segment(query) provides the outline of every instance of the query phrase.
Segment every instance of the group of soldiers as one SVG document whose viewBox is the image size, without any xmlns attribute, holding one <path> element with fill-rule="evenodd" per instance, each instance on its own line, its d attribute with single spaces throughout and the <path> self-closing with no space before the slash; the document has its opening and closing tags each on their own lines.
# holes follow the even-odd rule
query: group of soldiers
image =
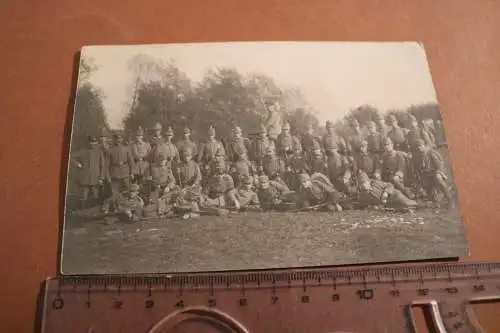
<svg viewBox="0 0 500 333">
<path fill-rule="evenodd" d="M 390 114 L 386 119 L 382 117 L 361 124 L 354 118 L 349 122 L 349 134 L 339 136 L 332 122 L 326 122 L 326 134 L 322 136 L 315 135 L 312 124 L 308 124 L 306 133 L 292 133 L 288 121 L 278 125 L 280 118 L 262 125 L 257 133 L 250 138 L 245 137 L 240 126 L 234 127 L 231 137 L 224 140 L 217 139 L 215 127 L 208 127 L 207 139 L 199 144 L 192 140 L 190 128 L 184 128 L 182 139 L 174 143 L 174 130 L 169 126 L 164 133 L 161 123 L 156 123 L 150 140 L 146 141 L 144 129 L 139 127 L 132 142 L 125 143 L 121 133 L 114 133 L 111 145 L 106 133 L 102 133 L 101 138 L 89 137 L 89 147 L 71 154 L 71 160 L 78 170 L 78 181 L 81 191 L 80 210 L 98 206 L 105 214 L 118 214 L 128 220 L 137 220 L 147 216 L 167 217 L 172 215 L 193 216 L 201 214 L 221 214 L 228 211 L 261 210 L 295 211 L 311 209 L 334 211 L 372 207 L 378 209 L 410 209 L 419 207 L 424 202 L 439 202 L 446 197 L 448 206 L 454 206 L 442 157 L 436 149 L 444 144 L 444 136 L 438 123 L 433 130 L 410 115 L 409 128 L 400 127 L 396 118 Z"/>
</svg>

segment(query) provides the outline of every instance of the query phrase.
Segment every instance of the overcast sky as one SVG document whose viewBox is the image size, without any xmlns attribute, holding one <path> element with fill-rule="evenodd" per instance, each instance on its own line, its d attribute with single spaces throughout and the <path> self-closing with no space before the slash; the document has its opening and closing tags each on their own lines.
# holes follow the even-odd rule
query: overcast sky
<svg viewBox="0 0 500 333">
<path fill-rule="evenodd" d="M 281 86 L 287 87 L 294 86 L 300 88 L 310 105 L 317 110 L 317 116 L 321 121 L 341 119 L 348 110 L 362 104 L 370 104 L 384 111 L 394 108 L 405 108 L 413 104 L 436 102 L 436 96 L 424 49 L 419 44 L 411 42 L 379 42 L 375 43 L 361 42 L 242 42 L 238 43 L 209 43 L 154 45 L 100 46 L 85 47 L 82 51 L 82 55 L 92 57 L 98 68 L 91 76 L 90 81 L 104 92 L 104 104 L 111 128 L 119 128 L 127 111 L 127 106 L 131 99 L 130 92 L 132 74 L 127 68 L 127 63 L 130 58 L 139 53 L 166 60 L 172 61 L 193 80 L 199 81 L 205 72 L 216 67 L 234 67 L 244 74 L 259 72 L 271 77 Z"/>
</svg>

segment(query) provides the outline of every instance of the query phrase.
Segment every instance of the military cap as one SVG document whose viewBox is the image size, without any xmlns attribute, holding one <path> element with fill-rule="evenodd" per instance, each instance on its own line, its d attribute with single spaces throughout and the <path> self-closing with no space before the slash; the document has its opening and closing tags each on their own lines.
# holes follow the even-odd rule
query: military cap
<svg viewBox="0 0 500 333">
<path fill-rule="evenodd" d="M 156 122 L 153 128 L 155 130 L 162 130 L 162 125 L 160 124 L 162 123 Z"/>
<path fill-rule="evenodd" d="M 96 137 L 91 135 L 92 136 L 88 136 L 88 139 L 90 143 L 96 143 L 98 142 Z"/>
<path fill-rule="evenodd" d="M 250 185 L 253 184 L 253 178 L 250 176 L 243 176 L 241 180 L 241 183 L 246 185 Z"/>
<path fill-rule="evenodd" d="M 236 133 L 241 134 L 242 132 L 242 131 L 241 127 L 237 126 L 235 126 L 234 131 Z"/>
<path fill-rule="evenodd" d="M 191 147 L 187 146 L 184 146 L 180 148 L 180 152 L 183 154 L 192 154 L 193 150 Z"/>
<path fill-rule="evenodd" d="M 184 134 L 188 134 L 192 132 L 191 131 L 188 127 L 185 127 L 183 131 Z"/>
<path fill-rule="evenodd" d="M 259 178 L 259 182 L 261 183 L 265 183 L 269 181 L 269 179 L 267 175 L 260 175 Z"/>
<path fill-rule="evenodd" d="M 138 184 L 131 184 L 130 187 L 130 192 L 139 192 L 140 188 Z"/>
<path fill-rule="evenodd" d="M 139 126 L 136 132 L 136 135 L 140 136 L 144 135 L 144 131 L 142 127 L 140 126 Z"/>
<path fill-rule="evenodd" d="M 326 120 L 326 124 L 325 127 L 328 128 L 333 128 L 334 126 L 333 122 L 329 120 L 327 122 Z"/>
<path fill-rule="evenodd" d="M 212 126 L 210 126 L 208 130 L 208 135 L 213 136 L 215 135 L 215 128 Z"/>
<path fill-rule="evenodd" d="M 290 126 L 289 122 L 285 122 L 283 125 L 282 129 L 285 130 L 290 130 Z"/>
<path fill-rule="evenodd" d="M 358 174 L 358 183 L 361 184 L 365 182 L 371 181 L 370 180 L 367 174 L 363 171 L 359 171 Z"/>
<path fill-rule="evenodd" d="M 174 134 L 174 132 L 171 126 L 169 126 L 166 132 L 166 135 L 169 136 L 173 136 Z"/>
</svg>

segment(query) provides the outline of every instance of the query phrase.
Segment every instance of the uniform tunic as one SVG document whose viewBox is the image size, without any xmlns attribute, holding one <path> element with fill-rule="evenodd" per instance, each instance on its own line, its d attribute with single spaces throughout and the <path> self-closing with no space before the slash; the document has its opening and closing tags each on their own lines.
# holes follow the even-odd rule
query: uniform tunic
<svg viewBox="0 0 500 333">
<path fill-rule="evenodd" d="M 126 194 L 125 195 L 121 195 L 117 200 L 117 211 L 122 213 L 129 212 L 136 217 L 138 217 L 142 215 L 142 210 L 144 206 L 144 202 L 141 197 L 137 196 L 133 198 Z"/>
<path fill-rule="evenodd" d="M 199 167 L 197 163 L 191 160 L 187 163 L 183 162 L 178 165 L 178 171 L 180 179 L 180 186 L 186 186 L 199 185 L 202 179 L 201 172 Z"/>
<path fill-rule="evenodd" d="M 368 151 L 374 154 L 378 154 L 382 153 L 383 149 L 382 140 L 383 142 L 383 135 L 377 132 L 373 133 L 369 133 L 367 137 L 366 136 L 366 140 L 368 144 Z"/>
<path fill-rule="evenodd" d="M 154 165 L 160 162 L 161 160 L 166 159 L 170 167 L 179 161 L 179 152 L 177 148 L 173 143 L 167 142 L 161 142 L 153 147 L 150 154 L 150 163 Z"/>
<path fill-rule="evenodd" d="M 129 177 L 134 167 L 134 163 L 132 154 L 128 146 L 120 145 L 115 145 L 110 149 L 109 153 L 110 171 L 109 171 L 111 179 L 124 179 Z"/>
<path fill-rule="evenodd" d="M 153 183 L 156 186 L 167 186 L 172 187 L 174 186 L 176 182 L 172 172 L 171 168 L 167 166 L 155 166 L 151 168 L 151 175 Z"/>
<path fill-rule="evenodd" d="M 348 170 L 350 166 L 348 159 L 344 156 L 337 153 L 327 157 L 327 174 L 330 180 L 333 182 L 336 180 L 343 179 L 344 175 Z"/>
<path fill-rule="evenodd" d="M 254 169 L 252 164 L 250 161 L 246 160 L 239 159 L 234 163 L 233 168 L 233 174 L 235 181 L 240 182 L 238 181 L 244 177 L 252 176 L 254 173 Z"/>
<path fill-rule="evenodd" d="M 381 171 L 382 179 L 387 181 L 391 181 L 392 177 L 397 176 L 403 178 L 405 174 L 406 166 L 406 159 L 404 153 L 399 151 L 395 151 L 391 153 L 386 152 L 382 155 L 381 160 Z"/>
<path fill-rule="evenodd" d="M 242 208 L 243 207 L 254 206 L 258 206 L 260 205 L 259 200 L 257 193 L 252 190 L 244 189 L 238 189 L 236 193 L 236 197 L 238 200 Z"/>
<path fill-rule="evenodd" d="M 134 166 L 133 173 L 137 175 L 144 175 L 147 171 L 149 167 L 148 157 L 151 151 L 151 145 L 146 142 L 135 142 L 130 145 L 131 152 L 135 162 Z"/>
<path fill-rule="evenodd" d="M 387 133 L 387 137 L 391 140 L 396 150 L 405 150 L 406 148 L 406 137 L 405 133 L 403 129 L 399 127 L 392 127 Z"/>
<path fill-rule="evenodd" d="M 79 151 L 75 153 L 72 157 L 74 161 L 82 165 L 82 167 L 78 169 L 77 175 L 77 179 L 78 183 L 82 186 L 95 186 L 99 184 L 99 181 L 104 179 L 106 175 L 106 169 L 105 157 L 102 151 L 99 147 L 94 147 L 96 148 L 84 149 Z"/>
<path fill-rule="evenodd" d="M 283 175 L 285 171 L 286 165 L 285 167 L 285 162 L 281 159 L 275 156 L 267 156 L 263 159 L 262 163 L 263 171 L 270 179 L 281 178 Z"/>
<path fill-rule="evenodd" d="M 422 128 L 413 128 L 408 132 L 407 137 L 407 141 L 408 145 L 410 148 L 414 148 L 419 140 L 423 140 L 426 146 L 430 147 L 434 147 L 435 145 L 434 139 L 433 137 L 426 129 Z"/>
<path fill-rule="evenodd" d="M 348 136 L 348 141 L 347 139 L 350 154 L 353 155 L 357 154 L 360 150 L 360 149 L 362 142 L 365 138 L 362 132 L 360 130 L 359 132 L 352 130 L 350 134 Z"/>
<path fill-rule="evenodd" d="M 282 129 L 282 125 L 281 116 L 279 112 L 273 111 L 275 112 L 270 112 L 266 120 L 265 121 L 265 126 L 270 139 L 275 140 L 277 139 L 280 134 Z"/>
<path fill-rule="evenodd" d="M 218 151 L 225 155 L 225 151 L 224 147 L 221 142 L 221 141 L 216 140 L 210 141 L 210 140 L 201 145 L 199 154 L 197 159 L 199 163 L 209 164 L 214 158 L 216 154 Z"/>
<path fill-rule="evenodd" d="M 311 185 L 307 188 L 303 188 L 300 192 L 300 201 L 299 206 L 315 205 L 326 204 L 335 204 L 339 203 L 343 195 L 339 192 L 331 185 L 319 180 L 311 180 Z"/>
<path fill-rule="evenodd" d="M 306 133 L 302 135 L 301 139 L 301 143 L 303 150 L 307 153 L 311 153 L 314 149 L 316 144 L 320 144 L 318 145 L 321 146 L 321 139 L 314 135 L 309 133 Z"/>
<path fill-rule="evenodd" d="M 365 153 L 361 152 L 354 157 L 354 165 L 356 172 L 362 171 L 366 173 L 372 179 L 376 173 L 380 173 L 380 163 L 378 157 L 372 153 Z"/>
<path fill-rule="evenodd" d="M 243 153 L 248 153 L 248 149 L 249 143 L 248 139 L 243 137 L 234 137 L 230 140 L 228 150 L 228 154 L 231 160 L 233 161 L 237 159 L 237 157 Z"/>
<path fill-rule="evenodd" d="M 258 197 L 260 203 L 262 208 L 267 209 L 271 209 L 275 207 L 279 202 L 282 196 L 290 191 L 287 186 L 280 182 L 270 180 L 268 188 L 259 188 L 257 193 Z"/>
<path fill-rule="evenodd" d="M 333 133 L 331 134 L 327 134 L 322 137 L 322 142 L 324 150 L 333 149 L 331 148 L 336 149 L 340 152 L 343 153 L 345 149 L 345 146 L 343 141 L 340 137 Z"/>
<path fill-rule="evenodd" d="M 274 146 L 274 143 L 266 137 L 258 137 L 252 142 L 251 149 L 250 154 L 251 152 L 251 160 L 258 162 L 259 162 L 264 158 L 267 147 L 272 146 Z"/>
<path fill-rule="evenodd" d="M 205 204 L 207 207 L 228 208 L 235 199 L 235 190 L 234 183 L 232 177 L 228 174 L 219 174 L 217 175 L 213 175 L 208 181 L 206 191 L 207 189 L 207 197 L 205 200 Z"/>
<path fill-rule="evenodd" d="M 283 132 L 278 136 L 277 141 L 277 151 L 280 155 L 284 155 L 287 153 L 291 152 L 293 149 L 293 143 L 294 139 L 292 135 L 290 133 Z"/>
<path fill-rule="evenodd" d="M 313 173 L 321 173 L 326 175 L 327 173 L 327 169 L 328 169 L 326 160 L 325 159 L 322 155 L 321 157 L 312 157 L 311 161 L 310 162 L 310 171 Z"/>
</svg>

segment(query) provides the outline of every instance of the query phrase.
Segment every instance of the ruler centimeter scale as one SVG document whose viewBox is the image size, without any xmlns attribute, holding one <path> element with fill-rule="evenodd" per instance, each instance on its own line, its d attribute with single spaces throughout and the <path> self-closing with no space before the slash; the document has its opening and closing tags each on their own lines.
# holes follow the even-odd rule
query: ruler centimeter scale
<svg viewBox="0 0 500 333">
<path fill-rule="evenodd" d="M 43 310 L 40 333 L 179 333 L 183 332 L 280 333 L 328 333 L 341 332 L 364 333 L 416 333 L 413 309 L 420 306 L 429 311 L 435 331 L 441 333 L 484 333 L 472 311 L 472 303 L 500 300 L 500 262 L 401 264 L 330 268 L 264 271 L 122 276 L 62 276 L 48 279 L 43 290 Z"/>
</svg>

